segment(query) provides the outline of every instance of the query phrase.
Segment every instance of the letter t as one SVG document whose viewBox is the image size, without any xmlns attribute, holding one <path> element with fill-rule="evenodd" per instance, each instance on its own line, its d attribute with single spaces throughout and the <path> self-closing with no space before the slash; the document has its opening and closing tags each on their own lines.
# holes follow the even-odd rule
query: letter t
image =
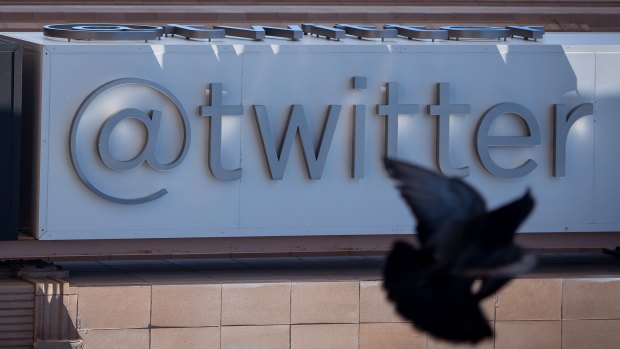
<svg viewBox="0 0 620 349">
<path fill-rule="evenodd" d="M 449 120 L 451 115 L 463 115 L 470 114 L 470 104 L 450 104 L 449 95 L 449 83 L 437 83 L 438 105 L 429 105 L 429 114 L 437 117 L 437 142 L 436 159 L 438 167 L 441 173 L 446 176 L 468 177 L 469 173 L 469 167 L 455 168 L 451 166 L 449 159 Z"/>
<path fill-rule="evenodd" d="M 392 158 L 397 156 L 397 150 L 398 120 L 398 116 L 402 114 L 406 114 L 410 115 L 419 113 L 419 105 L 415 104 L 399 104 L 398 85 L 396 82 L 388 82 L 386 85 L 386 98 L 387 100 L 385 105 L 377 105 L 377 114 L 380 115 L 386 116 L 385 137 L 385 157 Z"/>
<path fill-rule="evenodd" d="M 200 116 L 210 117 L 209 146 L 209 168 L 214 177 L 222 181 L 233 181 L 242 178 L 242 169 L 238 168 L 233 170 L 224 169 L 222 162 L 222 117 L 225 115 L 243 115 L 243 105 L 222 105 L 222 83 L 210 83 L 210 105 L 206 106 L 200 106 Z"/>
</svg>

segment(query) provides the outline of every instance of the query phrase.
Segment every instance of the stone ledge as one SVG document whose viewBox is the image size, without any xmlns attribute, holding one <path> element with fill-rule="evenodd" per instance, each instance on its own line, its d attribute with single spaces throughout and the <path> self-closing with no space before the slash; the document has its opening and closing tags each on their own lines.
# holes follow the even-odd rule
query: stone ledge
<svg viewBox="0 0 620 349">
<path fill-rule="evenodd" d="M 395 313 L 392 304 L 387 302 L 381 284 L 382 257 L 305 257 L 199 260 L 164 260 L 67 262 L 58 263 L 69 271 L 71 286 L 55 287 L 39 284 L 37 297 L 51 297 L 66 307 L 66 311 L 85 347 L 90 349 L 131 347 L 140 349 L 203 348 L 304 349 L 318 343 L 323 347 L 362 348 L 455 349 L 459 348 L 500 349 L 531 347 L 566 349 L 586 347 L 615 349 L 620 331 L 620 299 L 617 295 L 620 282 L 620 262 L 612 257 L 598 254 L 590 257 L 579 256 L 565 257 L 543 256 L 541 266 L 533 273 L 518 279 L 484 301 L 482 306 L 497 336 L 476 346 L 457 346 L 434 339 L 417 330 Z M 48 339 L 38 341 L 34 348 L 80 348 L 79 340 L 61 342 Z M 0 294 L 8 294 L 3 290 L 15 289 L 16 282 L 0 282 Z"/>
<path fill-rule="evenodd" d="M 32 348 L 37 349 L 83 349 L 83 342 L 80 338 L 79 340 L 36 340 Z"/>
</svg>

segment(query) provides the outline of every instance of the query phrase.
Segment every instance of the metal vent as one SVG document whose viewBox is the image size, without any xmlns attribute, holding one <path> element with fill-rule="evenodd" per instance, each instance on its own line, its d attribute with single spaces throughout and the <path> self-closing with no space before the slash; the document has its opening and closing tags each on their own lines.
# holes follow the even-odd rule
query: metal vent
<svg viewBox="0 0 620 349">
<path fill-rule="evenodd" d="M 0 276 L 0 348 L 23 349 L 32 348 L 34 335 L 34 321 L 35 305 L 34 286 L 29 283 L 15 279 Z"/>
</svg>

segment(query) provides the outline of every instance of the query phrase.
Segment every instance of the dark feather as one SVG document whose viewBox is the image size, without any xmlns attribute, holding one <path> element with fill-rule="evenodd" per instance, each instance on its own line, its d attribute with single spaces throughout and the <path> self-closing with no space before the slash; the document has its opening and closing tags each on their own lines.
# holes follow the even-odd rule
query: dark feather
<svg viewBox="0 0 620 349">
<path fill-rule="evenodd" d="M 528 191 L 523 197 L 488 213 L 483 198 L 475 189 L 460 179 L 445 177 L 415 165 L 396 160 L 385 159 L 386 168 L 391 176 L 397 181 L 400 192 L 416 219 L 420 250 L 404 242 L 397 242 L 388 256 L 384 272 L 384 286 L 391 301 L 395 303 L 397 311 L 412 322 L 417 327 L 439 338 L 456 342 L 477 342 L 493 334 L 479 306 L 479 301 L 499 290 L 513 277 L 529 270 L 535 265 L 535 258 L 514 243 L 514 233 L 532 210 L 535 203 Z M 480 280 L 480 287 L 475 291 L 471 288 L 476 280 Z"/>
<path fill-rule="evenodd" d="M 447 340 L 457 342 L 470 342 L 475 343 L 492 335 L 492 331 L 479 306 L 477 298 L 471 296 L 472 278 L 455 277 L 445 270 L 438 269 L 434 270 L 434 263 L 431 256 L 427 255 L 404 242 L 396 242 L 387 259 L 384 275 L 384 285 L 389 299 L 395 303 L 398 313 L 413 322 L 414 326 L 435 336 Z"/>
<path fill-rule="evenodd" d="M 484 200 L 476 191 L 463 181 L 455 178 L 449 179 L 417 166 L 396 160 L 385 159 L 386 167 L 391 176 L 397 181 L 401 194 L 416 218 L 418 238 L 424 247 L 434 248 L 439 255 L 449 255 L 453 244 L 460 244 L 453 228 L 465 225 L 474 217 L 478 217 L 486 213 L 486 206 Z M 467 237 L 461 235 L 461 240 Z M 446 235 L 451 235 L 448 239 Z"/>
</svg>

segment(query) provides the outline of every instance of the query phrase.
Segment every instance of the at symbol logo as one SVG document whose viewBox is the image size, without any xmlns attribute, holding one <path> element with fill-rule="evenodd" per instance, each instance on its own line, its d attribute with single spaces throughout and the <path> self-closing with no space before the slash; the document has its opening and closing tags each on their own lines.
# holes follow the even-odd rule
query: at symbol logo
<svg viewBox="0 0 620 349">
<path fill-rule="evenodd" d="M 70 134 L 70 154 L 73 167 L 79 178 L 86 187 L 97 195 L 107 200 L 121 204 L 140 204 L 155 200 L 167 194 L 167 190 L 163 188 L 149 194 L 128 198 L 124 198 L 113 195 L 107 193 L 94 183 L 88 175 L 88 168 L 95 167 L 92 163 L 88 166 L 83 165 L 83 158 L 78 154 L 83 148 L 80 139 L 82 138 L 80 124 L 85 128 L 92 127 L 90 118 L 85 118 L 88 108 L 97 103 L 97 99 L 112 89 L 126 85 L 135 85 L 152 92 L 160 98 L 164 97 L 168 103 L 180 118 L 183 136 L 180 149 L 173 160 L 168 162 L 160 162 L 156 156 L 157 143 L 160 138 L 162 129 L 162 110 L 146 110 L 135 108 L 127 108 L 115 111 L 107 115 L 103 115 L 104 120 L 95 139 L 89 140 L 96 143 L 95 147 L 100 160 L 107 168 L 117 172 L 124 172 L 133 170 L 145 163 L 154 170 L 161 171 L 174 169 L 183 161 L 187 154 L 190 142 L 190 127 L 188 115 L 177 98 L 168 90 L 160 85 L 148 80 L 133 78 L 125 78 L 112 81 L 101 86 L 89 95 L 80 106 L 72 122 Z M 113 132 L 122 121 L 130 120 L 141 124 L 145 135 L 144 143 L 136 156 L 128 160 L 118 159 L 114 154 L 112 147 Z M 128 100 L 118 103 L 127 103 L 132 101 Z"/>
</svg>

